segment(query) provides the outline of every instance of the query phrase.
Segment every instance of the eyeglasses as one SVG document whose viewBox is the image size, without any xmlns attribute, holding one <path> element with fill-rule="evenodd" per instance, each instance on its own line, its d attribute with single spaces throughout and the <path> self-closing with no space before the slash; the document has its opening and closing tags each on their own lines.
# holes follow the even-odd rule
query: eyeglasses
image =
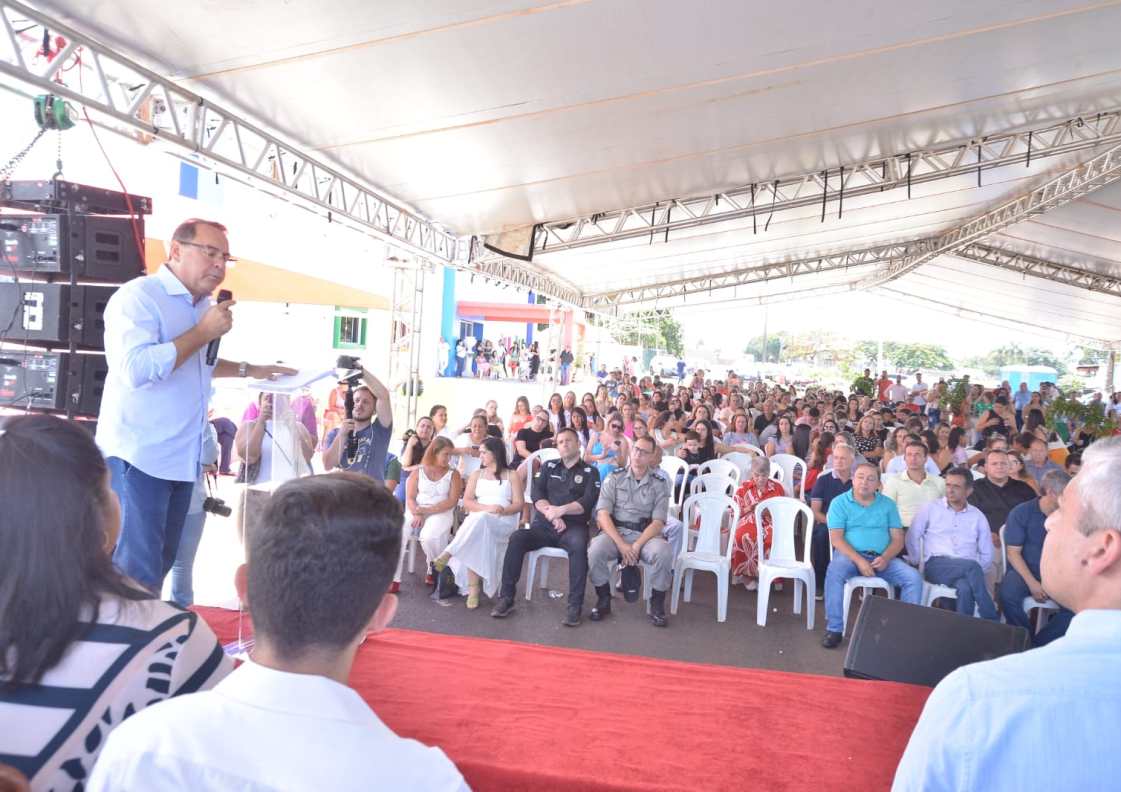
<svg viewBox="0 0 1121 792">
<path fill-rule="evenodd" d="M 179 245 L 185 245 L 197 248 L 202 252 L 204 256 L 212 260 L 222 259 L 225 263 L 236 262 L 236 258 L 231 256 L 223 250 L 210 245 L 201 244 L 187 241 L 175 240 Z"/>
<path fill-rule="evenodd" d="M 610 427 L 612 429 L 621 431 L 624 427 L 620 424 L 611 424 Z"/>
</svg>

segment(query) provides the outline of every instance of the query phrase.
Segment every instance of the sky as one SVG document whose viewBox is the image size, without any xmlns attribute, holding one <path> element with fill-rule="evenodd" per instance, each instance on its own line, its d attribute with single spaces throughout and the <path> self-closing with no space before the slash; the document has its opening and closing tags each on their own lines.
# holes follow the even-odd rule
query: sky
<svg viewBox="0 0 1121 792">
<path fill-rule="evenodd" d="M 752 338 L 762 334 L 765 314 L 769 333 L 784 331 L 795 333 L 813 331 L 846 336 L 854 340 L 879 340 L 877 333 L 882 328 L 884 341 L 940 344 L 957 360 L 982 354 L 994 348 L 1012 343 L 1046 349 L 1065 357 L 1070 345 L 1052 335 L 994 325 L 900 302 L 875 294 L 845 293 L 778 303 L 767 308 L 730 302 L 674 308 L 674 316 L 682 325 L 686 349 L 693 348 L 701 339 L 705 348 L 721 347 L 738 355 Z"/>
</svg>

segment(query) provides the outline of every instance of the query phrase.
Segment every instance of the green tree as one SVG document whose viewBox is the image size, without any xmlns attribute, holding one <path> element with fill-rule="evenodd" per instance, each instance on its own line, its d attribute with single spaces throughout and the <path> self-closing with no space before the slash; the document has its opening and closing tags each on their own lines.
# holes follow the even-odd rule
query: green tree
<svg viewBox="0 0 1121 792">
<path fill-rule="evenodd" d="M 640 323 L 640 328 L 623 334 L 617 339 L 623 344 L 641 346 L 648 349 L 664 349 L 670 354 L 679 356 L 683 354 L 683 339 L 680 323 L 674 318 L 670 309 L 660 309 L 639 313 L 633 316 Z"/>
<path fill-rule="evenodd" d="M 1013 343 L 994 349 L 985 355 L 970 359 L 967 363 L 972 367 L 979 368 L 992 375 L 998 375 L 1002 367 L 1012 365 L 1036 365 L 1052 367 L 1058 372 L 1057 376 L 1062 377 L 1067 371 L 1067 367 L 1064 361 L 1050 351 L 1029 347 L 1021 347 L 1017 344 Z"/>
<path fill-rule="evenodd" d="M 905 370 L 926 369 L 953 369 L 953 363 L 942 346 L 933 344 L 884 342 L 885 365 Z M 858 343 L 855 348 L 857 362 L 865 361 L 867 366 L 876 367 L 878 355 L 878 343 L 865 340 Z"/>
<path fill-rule="evenodd" d="M 767 336 L 767 351 L 766 360 L 772 362 L 777 361 L 783 346 L 784 341 L 785 331 Z M 756 361 L 764 361 L 763 348 L 763 336 L 756 336 L 750 340 L 744 349 L 744 354 L 753 355 Z"/>
</svg>

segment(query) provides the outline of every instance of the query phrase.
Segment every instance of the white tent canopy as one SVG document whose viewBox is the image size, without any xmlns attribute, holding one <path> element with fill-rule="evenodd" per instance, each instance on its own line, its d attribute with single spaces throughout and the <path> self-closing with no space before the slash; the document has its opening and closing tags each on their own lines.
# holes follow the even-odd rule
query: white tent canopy
<svg viewBox="0 0 1121 792">
<path fill-rule="evenodd" d="M 35 7 L 201 96 L 217 101 L 464 238 L 543 224 L 532 264 L 468 257 L 461 241 L 456 262 L 502 277 L 534 275 L 538 288 L 595 308 L 668 306 L 714 298 L 788 299 L 800 293 L 869 288 L 889 299 L 919 299 L 951 311 L 990 316 L 1109 346 L 1121 341 L 1121 164 L 1121 64 L 1121 3 L 1072 1 L 898 3 L 805 1 L 766 6 L 729 0 L 689 4 L 664 0 L 571 0 L 535 5 L 509 0 L 362 3 L 355 0 L 217 3 L 187 0 L 175 4 L 46 0 Z M 963 243 L 954 230 L 1066 173 L 1063 189 L 981 224 Z M 749 186 L 756 185 L 756 215 L 708 223 L 733 206 L 747 207 Z M 618 223 L 613 211 L 637 208 Z"/>
</svg>

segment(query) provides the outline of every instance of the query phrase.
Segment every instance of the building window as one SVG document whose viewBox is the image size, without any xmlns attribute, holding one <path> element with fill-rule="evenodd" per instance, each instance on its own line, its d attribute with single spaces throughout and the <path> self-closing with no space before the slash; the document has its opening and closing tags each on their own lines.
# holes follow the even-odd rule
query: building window
<svg viewBox="0 0 1121 792">
<path fill-rule="evenodd" d="M 334 349 L 345 349 L 362 348 L 366 346 L 367 319 L 355 310 L 342 309 L 337 307 L 334 322 L 333 343 Z"/>
</svg>

